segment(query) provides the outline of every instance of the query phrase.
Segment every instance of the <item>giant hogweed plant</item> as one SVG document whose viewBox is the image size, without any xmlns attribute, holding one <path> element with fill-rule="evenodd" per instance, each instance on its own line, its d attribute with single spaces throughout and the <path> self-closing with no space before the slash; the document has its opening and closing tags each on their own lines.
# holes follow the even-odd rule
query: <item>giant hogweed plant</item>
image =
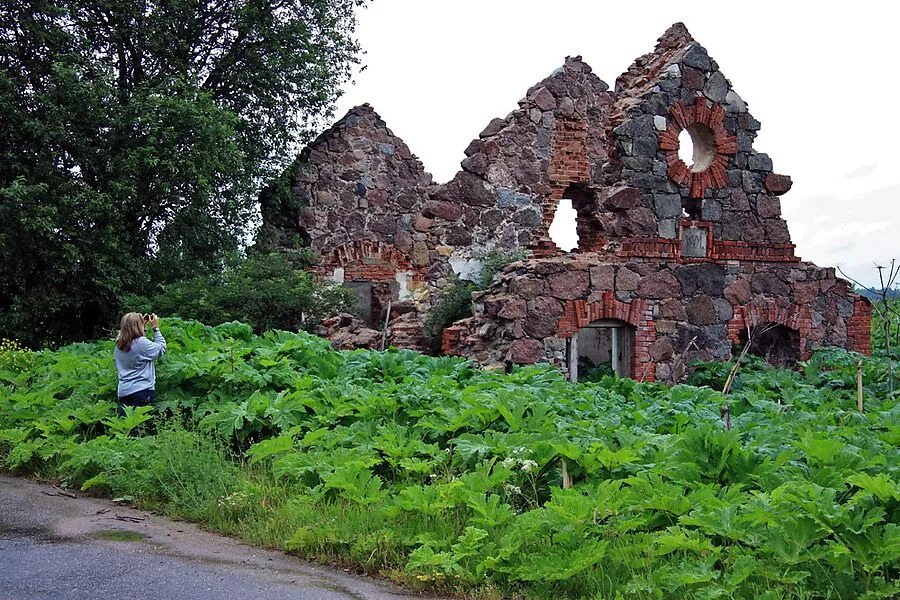
<svg viewBox="0 0 900 600">
<path fill-rule="evenodd" d="M 690 385 L 664 386 L 608 377 L 591 384 L 571 384 L 546 365 L 521 368 L 507 374 L 483 371 L 457 358 L 430 358 L 406 350 L 336 352 L 315 336 L 274 331 L 258 337 L 238 322 L 212 327 L 173 319 L 165 324 L 170 350 L 157 366 L 157 408 L 114 417 L 115 375 L 109 342 L 72 345 L 55 352 L 35 352 L 16 370 L 0 364 L 0 450 L 6 470 L 61 478 L 69 485 L 166 504 L 174 514 L 206 520 L 210 525 L 310 557 L 348 562 L 420 585 L 471 592 L 479 588 L 540 597 L 653 598 L 892 598 L 900 593 L 900 406 L 889 390 L 884 358 L 863 359 L 865 411 L 855 405 L 857 355 L 835 350 L 820 351 L 796 371 L 774 370 L 756 362 L 743 366 L 729 396 L 718 393 L 730 367 L 713 363 L 696 367 Z M 731 407 L 731 430 L 724 428 L 720 408 L 726 401 Z M 195 447 L 216 469 L 198 465 Z"/>
</svg>

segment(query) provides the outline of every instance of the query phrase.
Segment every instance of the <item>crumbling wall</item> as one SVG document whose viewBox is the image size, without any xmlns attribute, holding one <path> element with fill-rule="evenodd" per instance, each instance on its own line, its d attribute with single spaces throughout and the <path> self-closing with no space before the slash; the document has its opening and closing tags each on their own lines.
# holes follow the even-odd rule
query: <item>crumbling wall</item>
<svg viewBox="0 0 900 600">
<path fill-rule="evenodd" d="M 474 357 L 482 364 L 528 364 L 545 360 L 567 370 L 566 340 L 590 323 L 605 319 L 617 319 L 634 327 L 636 332 L 631 357 L 632 377 L 645 380 L 674 381 L 681 377 L 685 366 L 695 360 L 730 360 L 734 346 L 742 344 L 748 325 L 752 330 L 770 324 L 781 325 L 797 333 L 797 356 L 804 360 L 819 346 L 847 347 L 868 354 L 869 335 L 863 329 L 871 310 L 868 302 L 855 295 L 846 281 L 835 277 L 834 269 L 821 269 L 810 263 L 778 264 L 759 263 L 725 264 L 710 262 L 682 264 L 649 260 L 598 261 L 596 256 L 574 255 L 526 261 L 508 267 L 489 290 L 475 296 L 476 315 L 445 331 L 443 350 L 448 353 Z"/>
<path fill-rule="evenodd" d="M 634 329 L 630 367 L 634 378 L 675 381 L 692 359 L 727 359 L 748 330 L 776 324 L 779 329 L 766 343 L 796 345 L 778 356 L 804 359 L 816 346 L 831 345 L 869 352 L 870 306 L 829 270 L 799 261 L 781 213 L 779 196 L 790 190 L 791 178 L 774 173 L 771 159 L 752 147 L 760 125 L 714 61 L 679 23 L 662 35 L 654 51 L 637 59 L 610 90 L 579 57 L 567 58 L 562 67 L 528 90 L 514 112 L 492 121 L 468 147 L 460 170 L 450 182 L 436 186 L 417 160 L 368 105 L 356 108 L 307 148 L 292 169 L 297 228 L 321 255 L 320 275 L 354 285 L 371 283 L 379 296 L 372 313 L 383 309 L 382 295 L 396 295 L 396 316 L 389 322 L 387 344 L 424 349 L 421 331 L 433 298 L 457 273 L 464 276 L 478 268 L 477 256 L 490 249 L 526 249 L 532 258 L 505 271 L 489 290 L 473 295 L 475 315 L 445 330 L 443 352 L 472 357 L 482 363 L 529 363 L 545 359 L 566 369 L 567 343 L 580 329 L 595 321 L 614 320 Z M 570 199 L 577 213 L 578 250 L 564 256 L 549 238 L 548 230 L 563 198 Z M 371 345 L 377 337 L 357 323 L 338 318 L 330 335 L 351 346 L 361 330 Z M 694 156 L 686 161 L 678 156 L 684 132 L 693 140 Z"/>
<path fill-rule="evenodd" d="M 464 255 L 474 249 L 545 248 L 555 250 L 547 234 L 558 204 L 570 184 L 580 184 L 588 188 L 595 182 L 590 165 L 603 166 L 607 157 L 605 126 L 611 100 L 608 88 L 579 57 L 567 58 L 563 66 L 527 91 L 518 108 L 504 118 L 494 118 L 466 149 L 461 171 L 450 181 L 434 190 L 432 199 L 460 207 L 462 212 L 456 226 L 448 230 L 442 241 Z M 592 219 L 597 210 L 596 204 L 577 207 L 586 219 Z M 586 229 L 578 233 L 588 236 L 590 232 Z"/>
<path fill-rule="evenodd" d="M 711 224 L 713 236 L 718 240 L 733 242 L 723 254 L 743 259 L 764 247 L 781 249 L 783 256 L 794 256 L 786 222 L 781 217 L 779 196 L 790 190 L 791 178 L 774 173 L 770 157 L 753 149 L 753 142 L 761 126 L 748 110 L 747 105 L 703 47 L 693 40 L 682 24 L 676 24 L 663 35 L 653 52 L 638 59 L 616 82 L 616 96 L 610 121 L 615 141 L 611 163 L 622 182 L 640 189 L 645 199 L 644 205 L 653 210 L 656 223 L 656 236 L 663 239 L 678 238 L 683 211 L 695 220 Z M 695 159 L 693 167 L 679 158 L 679 136 L 686 130 L 693 141 Z"/>
</svg>

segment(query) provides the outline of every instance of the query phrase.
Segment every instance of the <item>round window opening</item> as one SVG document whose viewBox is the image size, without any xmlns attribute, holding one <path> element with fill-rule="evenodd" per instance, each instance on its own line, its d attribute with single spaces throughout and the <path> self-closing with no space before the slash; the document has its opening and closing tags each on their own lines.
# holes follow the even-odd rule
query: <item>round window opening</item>
<svg viewBox="0 0 900 600">
<path fill-rule="evenodd" d="M 696 122 L 679 133 L 679 145 L 678 156 L 694 173 L 704 171 L 710 167 L 716 155 L 715 133 L 707 126 Z"/>
</svg>

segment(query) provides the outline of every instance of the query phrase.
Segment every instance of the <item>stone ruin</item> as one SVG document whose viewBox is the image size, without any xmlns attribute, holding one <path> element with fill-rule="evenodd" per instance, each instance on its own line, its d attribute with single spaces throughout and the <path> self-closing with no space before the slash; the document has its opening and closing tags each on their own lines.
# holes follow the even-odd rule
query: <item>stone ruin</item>
<svg viewBox="0 0 900 600">
<path fill-rule="evenodd" d="M 468 357 L 491 368 L 549 360 L 576 380 L 588 370 L 602 368 L 641 380 L 677 381 L 692 360 L 727 360 L 752 337 L 751 351 L 778 365 L 806 359 L 816 347 L 835 346 L 869 354 L 871 305 L 830 269 L 797 258 L 780 206 L 780 197 L 791 188 L 791 178 L 774 172 L 771 158 L 752 147 L 760 125 L 715 62 L 679 22 L 663 34 L 654 51 L 635 60 L 611 90 L 579 57 L 567 58 L 563 66 L 529 89 L 513 113 L 493 120 L 466 148 L 460 171 L 448 183 L 436 184 L 417 159 L 368 104 L 356 107 L 304 149 L 289 172 L 291 193 L 262 195 L 263 230 L 271 241 L 299 238 L 319 254 L 318 274 L 352 289 L 358 297 L 361 320 L 340 316 L 327 322 L 325 333 L 343 347 L 389 345 L 424 350 L 429 346 L 421 329 L 436 295 L 456 277 L 472 278 L 480 269 L 479 256 L 492 249 L 525 251 L 526 259 L 507 266 L 488 289 L 473 294 L 473 315 L 443 330 L 442 353 Z M 574 209 L 578 246 L 569 252 L 558 248 L 547 232 L 564 200 Z M 693 160 L 679 158 L 680 145 L 693 144 Z"/>
</svg>

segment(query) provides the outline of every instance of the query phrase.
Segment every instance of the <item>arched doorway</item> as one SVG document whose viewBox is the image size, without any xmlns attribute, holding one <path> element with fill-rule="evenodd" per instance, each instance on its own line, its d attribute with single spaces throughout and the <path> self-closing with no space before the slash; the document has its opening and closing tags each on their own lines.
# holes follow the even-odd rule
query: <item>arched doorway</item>
<svg viewBox="0 0 900 600">
<path fill-rule="evenodd" d="M 751 343 L 748 353 L 762 358 L 772 365 L 778 367 L 792 367 L 801 359 L 801 353 L 800 336 L 798 331 L 784 325 L 775 323 L 767 323 L 753 326 L 749 332 Z M 749 333 L 745 330 L 741 333 L 740 342 L 742 346 L 746 345 Z"/>
<path fill-rule="evenodd" d="M 616 319 L 603 319 L 590 323 L 576 332 L 567 342 L 567 352 L 569 377 L 571 381 L 595 381 L 604 375 L 616 375 L 620 377 L 627 377 L 631 375 L 634 346 L 635 328 L 626 322 Z"/>
</svg>

